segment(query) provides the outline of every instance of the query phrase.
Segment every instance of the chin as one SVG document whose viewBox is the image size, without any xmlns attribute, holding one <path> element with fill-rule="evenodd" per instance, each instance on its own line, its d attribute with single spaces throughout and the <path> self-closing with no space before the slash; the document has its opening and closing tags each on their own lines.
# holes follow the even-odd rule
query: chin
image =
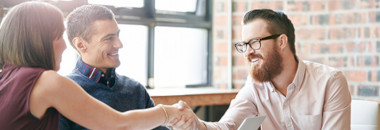
<svg viewBox="0 0 380 130">
<path fill-rule="evenodd" d="M 57 71 L 60 69 L 60 66 L 57 67 L 56 66 L 54 70 Z"/>
</svg>

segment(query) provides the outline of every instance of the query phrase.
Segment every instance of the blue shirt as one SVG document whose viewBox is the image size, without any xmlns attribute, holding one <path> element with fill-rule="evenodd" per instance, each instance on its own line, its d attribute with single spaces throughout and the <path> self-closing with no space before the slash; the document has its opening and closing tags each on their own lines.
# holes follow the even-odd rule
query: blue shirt
<svg viewBox="0 0 380 130">
<path fill-rule="evenodd" d="M 82 60 L 78 60 L 75 68 L 67 77 L 73 80 L 81 86 L 87 93 L 118 111 L 123 112 L 130 110 L 137 109 L 143 109 L 153 107 L 154 103 L 145 89 L 143 85 L 136 81 L 125 76 L 122 76 L 115 73 L 115 69 L 108 69 L 106 74 L 99 69 L 86 64 Z M 60 130 L 87 130 L 83 127 L 62 116 L 60 118 Z M 115 80 L 111 87 L 110 84 L 100 82 L 103 77 L 106 82 L 109 80 Z M 154 129 L 161 130 L 167 130 L 167 127 L 160 126 Z M 107 77 L 113 77 L 111 78 L 104 78 L 108 75 Z"/>
</svg>

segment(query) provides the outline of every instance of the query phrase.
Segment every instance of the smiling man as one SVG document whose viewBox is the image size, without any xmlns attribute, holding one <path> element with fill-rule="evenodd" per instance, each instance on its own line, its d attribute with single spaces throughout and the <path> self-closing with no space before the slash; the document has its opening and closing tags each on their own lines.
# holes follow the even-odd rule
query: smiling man
<svg viewBox="0 0 380 130">
<path fill-rule="evenodd" d="M 85 5 L 77 8 L 68 15 L 67 20 L 67 34 L 72 46 L 78 51 L 81 57 L 77 62 L 75 69 L 66 77 L 70 78 L 80 85 L 87 93 L 108 105 L 116 110 L 122 112 L 135 109 L 141 109 L 153 107 L 154 103 L 142 85 L 136 81 L 125 76 L 122 76 L 115 73 L 115 68 L 120 65 L 119 55 L 118 50 L 124 46 L 119 39 L 119 29 L 117 23 L 111 10 L 103 6 L 93 5 Z M 68 129 L 73 130 L 87 129 L 82 127 L 62 116 L 60 117 L 60 129 L 64 130 Z M 159 127 L 155 129 L 169 129 L 166 127 Z"/>
<path fill-rule="evenodd" d="M 246 13 L 243 20 L 242 41 L 235 44 L 237 51 L 243 54 L 248 63 L 249 71 L 249 75 L 244 86 L 239 92 L 234 100 L 232 100 L 229 108 L 219 122 L 205 122 L 195 119 L 186 121 L 182 120 L 173 124 L 175 128 L 183 128 L 189 126 L 193 126 L 199 129 L 214 129 L 233 130 L 238 128 L 246 117 L 266 115 L 266 119 L 262 123 L 262 130 L 318 130 L 322 129 L 333 130 L 350 130 L 350 109 L 351 97 L 348 88 L 347 81 L 341 72 L 328 66 L 303 60 L 296 56 L 294 26 L 284 13 L 266 9 L 259 9 L 250 11 Z"/>
</svg>

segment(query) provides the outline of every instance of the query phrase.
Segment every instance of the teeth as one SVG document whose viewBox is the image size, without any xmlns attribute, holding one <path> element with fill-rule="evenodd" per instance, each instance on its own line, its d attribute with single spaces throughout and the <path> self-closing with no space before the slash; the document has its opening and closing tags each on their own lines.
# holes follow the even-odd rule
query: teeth
<svg viewBox="0 0 380 130">
<path fill-rule="evenodd" d="M 254 63 L 258 61 L 260 59 L 256 58 L 254 59 L 253 60 L 252 58 L 251 63 Z"/>
<path fill-rule="evenodd" d="M 109 54 L 112 56 L 118 55 L 118 53 L 112 53 L 114 54 Z"/>
</svg>

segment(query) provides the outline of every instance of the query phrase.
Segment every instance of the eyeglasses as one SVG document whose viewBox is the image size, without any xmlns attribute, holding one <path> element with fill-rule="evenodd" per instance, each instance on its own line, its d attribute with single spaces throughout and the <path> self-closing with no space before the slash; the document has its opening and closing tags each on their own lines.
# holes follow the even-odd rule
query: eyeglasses
<svg viewBox="0 0 380 130">
<path fill-rule="evenodd" d="M 249 45 L 252 49 L 257 50 L 261 48 L 261 41 L 263 40 L 274 39 L 280 36 L 282 34 L 274 34 L 276 35 L 272 35 L 262 38 L 256 38 L 252 39 L 248 42 L 241 42 L 235 43 L 235 47 L 239 53 L 244 53 L 247 49 L 247 45 Z"/>
</svg>

